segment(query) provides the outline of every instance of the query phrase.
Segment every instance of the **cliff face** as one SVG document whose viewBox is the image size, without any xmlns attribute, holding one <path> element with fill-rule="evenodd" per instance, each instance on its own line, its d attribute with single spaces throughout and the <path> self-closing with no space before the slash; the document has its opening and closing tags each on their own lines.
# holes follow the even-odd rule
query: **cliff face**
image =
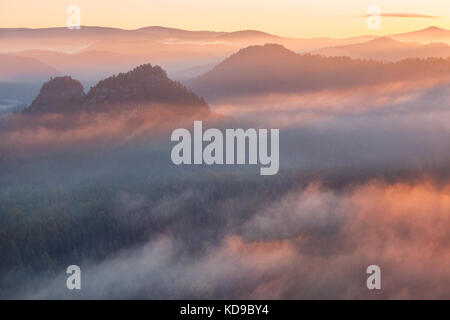
<svg viewBox="0 0 450 320">
<path fill-rule="evenodd" d="M 180 83 L 170 80 L 163 69 L 158 66 L 152 67 L 149 63 L 138 67 L 129 72 L 116 75 L 100 81 L 96 86 L 92 87 L 87 95 L 83 92 L 83 87 L 80 82 L 68 76 L 54 78 L 43 85 L 39 94 L 25 112 L 30 113 L 61 113 L 85 111 L 94 112 L 125 111 L 149 107 L 155 104 L 162 104 L 177 108 L 187 106 L 203 111 L 209 110 L 209 106 L 204 100 L 188 90 Z"/>
<path fill-rule="evenodd" d="M 75 80 L 68 76 L 54 78 L 47 82 L 43 85 L 38 96 L 34 99 L 32 103 L 25 111 L 27 113 L 59 113 L 76 112 L 81 111 L 82 105 L 86 98 L 82 84 L 79 81 Z"/>
</svg>

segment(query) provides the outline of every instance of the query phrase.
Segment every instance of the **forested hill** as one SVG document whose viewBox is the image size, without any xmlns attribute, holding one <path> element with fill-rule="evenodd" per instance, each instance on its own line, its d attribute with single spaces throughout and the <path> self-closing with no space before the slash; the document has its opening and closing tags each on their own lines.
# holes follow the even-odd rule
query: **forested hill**
<svg viewBox="0 0 450 320">
<path fill-rule="evenodd" d="M 205 97 L 209 100 L 216 97 L 228 98 L 234 95 L 265 94 L 276 93 L 302 93 L 323 90 L 352 88 L 367 85 L 373 85 L 407 81 L 419 81 L 430 79 L 448 78 L 450 74 L 450 60 L 442 58 L 430 58 L 426 59 L 412 58 L 393 63 L 384 63 L 372 60 L 353 59 L 349 57 L 328 57 L 310 54 L 298 54 L 278 44 L 267 44 L 262 46 L 252 46 L 242 49 L 219 64 L 210 71 L 187 82 L 186 85 L 195 92 Z"/>
<path fill-rule="evenodd" d="M 53 78 L 42 86 L 39 94 L 32 103 L 25 111 L 25 113 L 61 113 L 86 111 L 95 112 L 105 112 L 119 108 L 123 111 L 139 106 L 146 107 L 156 104 L 163 104 L 176 107 L 187 106 L 205 111 L 209 110 L 208 104 L 201 98 L 187 89 L 181 84 L 168 78 L 166 73 L 161 67 L 144 64 L 126 73 L 121 73 L 102 80 L 85 94 L 83 87 L 80 82 L 67 76 Z"/>
</svg>

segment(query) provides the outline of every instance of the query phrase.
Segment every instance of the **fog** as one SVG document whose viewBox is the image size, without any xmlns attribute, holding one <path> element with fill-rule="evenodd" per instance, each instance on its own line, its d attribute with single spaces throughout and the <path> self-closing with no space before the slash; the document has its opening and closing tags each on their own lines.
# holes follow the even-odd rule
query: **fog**
<svg viewBox="0 0 450 320">
<path fill-rule="evenodd" d="M 223 204 L 208 201 L 205 205 L 213 208 L 209 221 L 201 225 L 189 224 L 180 231 L 174 218 L 166 231 L 152 235 L 152 239 L 140 246 L 120 251 L 100 262 L 82 265 L 83 286 L 80 292 L 69 292 L 65 287 L 66 276 L 62 274 L 54 279 L 41 278 L 33 280 L 34 286 L 24 294 L 26 298 L 235 298 L 269 299 L 320 298 L 448 298 L 448 236 L 450 200 L 448 194 L 450 186 L 437 187 L 430 181 L 387 184 L 377 180 L 339 191 L 314 183 L 302 188 L 290 190 L 278 200 L 254 210 L 245 217 L 239 216 L 247 207 L 246 203 L 252 200 L 251 194 L 232 199 L 233 208 L 227 208 Z M 185 221 L 182 215 L 191 214 L 182 209 L 177 210 L 177 204 L 186 206 L 190 201 L 203 202 L 209 193 L 196 190 L 171 199 L 170 213 Z M 375 294 L 365 288 L 365 268 L 371 264 L 380 265 L 383 271 L 383 291 Z M 206 229 L 218 225 L 212 220 L 222 220 L 218 232 L 221 236 L 201 238 L 206 243 L 201 250 L 194 249 L 187 239 L 197 232 L 207 237 Z M 160 208 L 167 199 L 163 199 L 155 206 Z M 123 199 L 129 206 L 130 199 Z"/>
<path fill-rule="evenodd" d="M 129 115 L 106 116 L 89 114 L 70 119 L 49 115 L 32 119 L 22 115 L 1 124 L 0 210 L 5 221 L 0 230 L 4 250 L 19 247 L 0 264 L 1 298 L 75 299 L 80 298 L 225 298 L 236 299 L 357 298 L 448 298 L 450 294 L 449 254 L 450 199 L 448 83 L 399 83 L 395 86 L 374 86 L 344 91 L 325 91 L 300 95 L 258 95 L 232 99 L 226 104 L 211 104 L 212 114 L 175 118 L 168 108 L 153 109 L 135 119 Z M 192 130 L 193 120 L 203 120 L 205 127 L 230 128 L 280 128 L 280 173 L 274 176 L 261 178 L 258 166 L 174 166 L 170 159 L 170 132 L 179 126 Z M 366 289 L 366 268 L 373 263 L 382 268 L 382 291 L 375 293 Z M 71 264 L 80 265 L 82 272 L 82 290 L 67 291 L 65 268 Z"/>
</svg>

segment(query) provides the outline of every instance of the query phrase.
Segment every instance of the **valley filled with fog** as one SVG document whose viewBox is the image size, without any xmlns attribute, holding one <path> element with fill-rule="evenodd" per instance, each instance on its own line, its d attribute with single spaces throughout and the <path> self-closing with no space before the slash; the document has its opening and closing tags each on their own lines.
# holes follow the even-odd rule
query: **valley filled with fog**
<svg viewBox="0 0 450 320">
<path fill-rule="evenodd" d="M 450 65 L 448 58 L 420 49 L 421 54 L 403 59 L 385 58 L 392 42 L 381 41 L 383 53 L 379 60 L 360 60 L 361 46 L 374 39 L 338 39 L 306 40 L 246 34 L 172 32 L 170 39 L 180 37 L 171 54 L 165 54 L 169 45 L 160 28 L 130 32 L 100 30 L 103 37 L 117 37 L 117 42 L 99 41 L 91 28 L 93 47 L 112 59 L 94 73 L 99 79 L 89 78 L 88 73 L 52 73 L 50 68 L 34 69 L 39 76 L 37 89 L 19 77 L 14 80 L 28 85 L 31 91 L 24 90 L 19 109 L 0 117 L 0 298 L 77 299 L 281 299 L 448 298 L 450 294 L 449 250 L 450 204 Z M 194 120 L 202 120 L 205 128 L 276 128 L 280 130 L 280 171 L 274 176 L 261 176 L 257 165 L 174 165 L 171 160 L 171 131 L 181 127 L 192 131 Z M 378 264 L 383 270 L 383 290 L 375 293 L 366 290 L 366 267 Z M 67 291 L 65 267 L 74 264 L 81 266 L 83 290 Z M 10 38 L 10 46 L 24 57 L 25 43 L 40 50 L 22 30 L 22 35 Z M 80 60 L 61 50 L 58 61 L 71 58 L 73 71 L 79 63 L 103 58 Z M 78 50 L 87 46 L 85 35 L 74 40 Z M 54 46 L 65 46 L 63 36 L 53 34 Z M 394 36 L 395 41 L 408 41 L 415 34 Z M 133 59 L 123 59 L 118 53 L 134 53 Z M 345 57 L 334 56 L 333 52 L 353 51 Z M 0 112 L 14 103 L 6 101 L 0 103 Z M 32 59 L 43 59 L 44 51 L 38 51 Z M 183 47 L 190 55 L 175 54 Z M 154 52 L 155 60 L 143 53 Z"/>
</svg>

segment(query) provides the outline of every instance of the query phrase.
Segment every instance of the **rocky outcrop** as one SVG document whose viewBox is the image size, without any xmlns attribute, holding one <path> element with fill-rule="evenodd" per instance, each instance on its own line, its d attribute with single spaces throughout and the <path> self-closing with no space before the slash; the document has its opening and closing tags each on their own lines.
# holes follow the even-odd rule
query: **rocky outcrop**
<svg viewBox="0 0 450 320">
<path fill-rule="evenodd" d="M 65 76 L 61 77 L 56 77 L 45 83 L 42 87 L 37 97 L 33 101 L 31 105 L 24 111 L 27 113 L 64 113 L 81 111 L 82 105 L 85 102 L 86 98 L 82 84 L 78 81 L 73 79 L 69 76 Z"/>
<path fill-rule="evenodd" d="M 209 106 L 205 101 L 179 83 L 169 79 L 162 68 L 146 64 L 138 67 L 129 72 L 116 75 L 100 81 L 96 86 L 92 87 L 87 95 L 84 93 L 82 84 L 68 76 L 54 78 L 43 85 L 38 96 L 25 111 L 25 113 L 44 113 L 95 112 L 107 112 L 126 111 L 151 107 L 155 105 L 179 108 L 184 107 L 190 107 L 200 111 L 209 111 Z"/>
<path fill-rule="evenodd" d="M 106 111 L 109 109 L 124 109 L 142 106 L 146 106 L 150 104 L 167 104 L 173 106 L 194 106 L 205 110 L 209 108 L 206 102 L 195 94 L 187 90 L 184 86 L 177 82 L 170 80 L 163 69 L 158 66 L 152 67 L 149 63 L 138 67 L 129 72 L 110 77 L 99 82 L 96 86 L 92 87 L 87 96 L 87 100 L 84 106 L 88 111 Z"/>
</svg>

